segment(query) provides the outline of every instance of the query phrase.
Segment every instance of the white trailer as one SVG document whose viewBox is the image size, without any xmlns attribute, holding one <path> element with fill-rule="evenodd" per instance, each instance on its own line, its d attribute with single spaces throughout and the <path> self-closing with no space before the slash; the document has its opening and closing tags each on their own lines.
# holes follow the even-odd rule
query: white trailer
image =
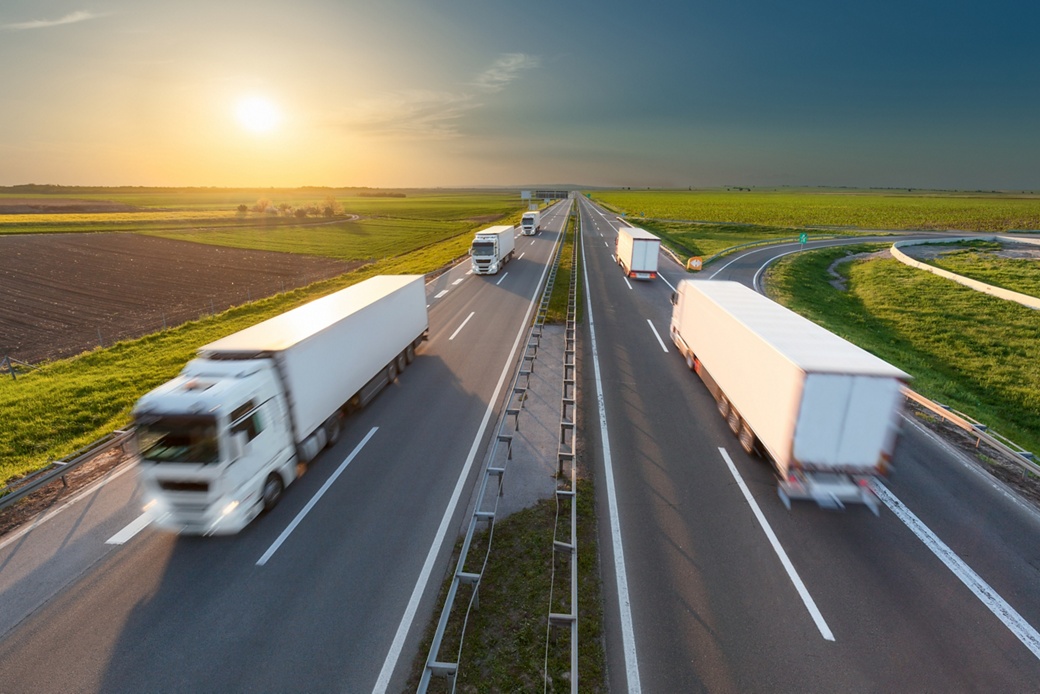
<svg viewBox="0 0 1040 694">
<path fill-rule="evenodd" d="M 759 452 L 773 463 L 779 479 L 779 494 L 789 509 L 791 499 L 812 499 L 825 508 L 840 508 L 846 503 L 865 503 L 877 514 L 877 499 L 868 486 L 871 478 L 888 473 L 899 430 L 904 386 L 910 375 L 737 282 L 682 280 L 674 296 L 670 335 L 690 368 L 700 376 L 714 396 L 719 410 L 747 453 Z"/>
<path fill-rule="evenodd" d="M 499 225 L 490 227 L 476 233 L 471 248 L 472 273 L 493 275 L 513 257 L 515 245 L 515 228 L 507 225 Z"/>
<path fill-rule="evenodd" d="M 523 213 L 521 221 L 521 233 L 526 236 L 536 235 L 540 228 L 540 211 L 533 210 Z"/>
<path fill-rule="evenodd" d="M 272 508 L 303 466 L 340 436 L 343 414 L 368 402 L 415 358 L 415 351 L 428 334 L 424 279 L 421 275 L 375 277 L 314 301 L 202 347 L 177 377 L 143 396 L 134 407 L 141 482 L 149 511 L 160 528 L 199 534 L 228 534 L 238 532 L 264 509 Z"/>
<path fill-rule="evenodd" d="M 660 239 L 646 230 L 637 227 L 624 225 L 619 228 L 615 241 L 617 262 L 622 268 L 628 277 L 634 279 L 652 279 L 656 278 L 658 267 L 658 258 L 660 246 Z"/>
</svg>

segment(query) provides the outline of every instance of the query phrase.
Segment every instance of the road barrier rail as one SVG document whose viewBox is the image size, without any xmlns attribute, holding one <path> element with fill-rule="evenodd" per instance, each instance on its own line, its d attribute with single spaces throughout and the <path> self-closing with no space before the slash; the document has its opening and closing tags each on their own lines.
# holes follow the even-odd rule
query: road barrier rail
<svg viewBox="0 0 1040 694">
<path fill-rule="evenodd" d="M 96 441 L 81 448 L 64 458 L 53 462 L 48 466 L 25 477 L 15 481 L 0 490 L 0 510 L 6 509 L 15 503 L 59 479 L 66 488 L 68 484 L 66 477 L 71 471 L 89 462 L 104 453 L 118 447 L 126 454 L 126 446 L 132 439 L 133 429 L 115 431 Z"/>
</svg>

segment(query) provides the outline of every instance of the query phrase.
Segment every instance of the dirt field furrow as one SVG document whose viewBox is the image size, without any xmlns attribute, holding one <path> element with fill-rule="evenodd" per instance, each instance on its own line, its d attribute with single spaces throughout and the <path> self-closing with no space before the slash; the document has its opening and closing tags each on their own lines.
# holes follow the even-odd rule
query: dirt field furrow
<svg viewBox="0 0 1040 694">
<path fill-rule="evenodd" d="M 49 234 L 0 237 L 0 359 L 7 355 L 29 363 L 70 356 L 97 346 L 158 331 L 235 305 L 339 275 L 357 265 L 338 260 L 272 252 L 234 249 L 132 234 L 110 233 L 102 234 Z"/>
</svg>

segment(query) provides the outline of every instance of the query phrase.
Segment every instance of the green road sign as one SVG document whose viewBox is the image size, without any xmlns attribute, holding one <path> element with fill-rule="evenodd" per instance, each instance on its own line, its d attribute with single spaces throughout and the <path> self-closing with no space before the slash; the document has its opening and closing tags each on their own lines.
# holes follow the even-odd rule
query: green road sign
<svg viewBox="0 0 1040 694">
<path fill-rule="evenodd" d="M 801 233 L 799 239 L 800 243 L 803 244 L 807 243 L 808 237 L 807 233 Z"/>
</svg>

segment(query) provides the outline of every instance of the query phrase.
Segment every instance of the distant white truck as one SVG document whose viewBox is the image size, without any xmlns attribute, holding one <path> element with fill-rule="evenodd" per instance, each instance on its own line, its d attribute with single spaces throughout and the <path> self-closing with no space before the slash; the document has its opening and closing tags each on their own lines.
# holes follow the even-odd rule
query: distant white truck
<svg viewBox="0 0 1040 694">
<path fill-rule="evenodd" d="M 495 275 L 513 256 L 515 245 L 515 228 L 507 225 L 499 225 L 490 227 L 476 233 L 471 246 L 471 256 L 472 270 L 474 274 L 480 274 Z"/>
<path fill-rule="evenodd" d="M 273 507 L 304 465 L 324 447 L 339 440 L 344 413 L 364 405 L 413 361 L 416 349 L 429 333 L 423 275 L 378 276 L 319 299 L 204 346 L 177 377 L 143 396 L 134 407 L 140 478 L 148 511 L 161 528 L 196 534 L 230 534 L 238 532 L 264 509 Z"/>
<path fill-rule="evenodd" d="M 536 234 L 540 229 L 540 211 L 529 211 L 522 214 L 521 225 L 521 233 L 526 236 L 531 236 Z"/>
<path fill-rule="evenodd" d="M 868 483 L 877 476 L 887 474 L 898 436 L 904 386 L 910 375 L 737 282 L 682 280 L 674 293 L 670 335 L 691 370 L 698 374 L 714 396 L 719 410 L 747 453 L 758 452 L 771 461 L 779 478 L 779 495 L 789 509 L 791 499 L 811 499 L 823 507 L 840 508 L 846 503 L 865 503 L 877 514 L 879 504 Z"/>
<path fill-rule="evenodd" d="M 657 276 L 660 239 L 649 232 L 637 227 L 624 225 L 619 228 L 615 242 L 617 263 L 621 266 L 627 277 L 634 279 L 653 279 Z"/>
</svg>

